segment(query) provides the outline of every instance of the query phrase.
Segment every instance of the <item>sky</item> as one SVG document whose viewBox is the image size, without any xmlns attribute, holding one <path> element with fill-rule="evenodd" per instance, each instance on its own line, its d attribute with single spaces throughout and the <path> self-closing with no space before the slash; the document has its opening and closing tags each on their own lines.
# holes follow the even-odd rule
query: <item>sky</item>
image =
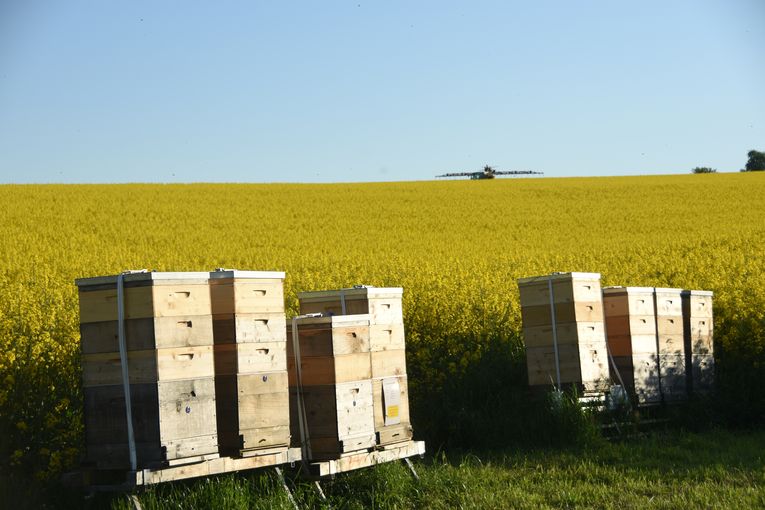
<svg viewBox="0 0 765 510">
<path fill-rule="evenodd" d="M 765 1 L 759 0 L 644 0 L 637 2 L 562 0 L 475 2 L 421 1 L 340 2 L 0 0 L 0 183 L 207 182 L 344 182 L 429 180 L 442 173 L 479 170 L 486 163 L 502 170 L 537 170 L 549 177 L 688 173 L 697 165 L 733 173 L 744 167 L 749 149 L 765 151 Z"/>
</svg>

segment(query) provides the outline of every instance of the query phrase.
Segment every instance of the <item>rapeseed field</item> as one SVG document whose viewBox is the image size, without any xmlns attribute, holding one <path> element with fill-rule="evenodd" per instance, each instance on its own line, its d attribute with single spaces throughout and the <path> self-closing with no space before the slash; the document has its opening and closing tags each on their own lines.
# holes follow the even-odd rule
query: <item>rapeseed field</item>
<svg viewBox="0 0 765 510">
<path fill-rule="evenodd" d="M 765 173 L 668 176 L 312 185 L 283 184 L 95 185 L 0 185 L 0 468 L 48 479 L 77 462 L 82 434 L 77 293 L 73 279 L 143 268 L 165 271 L 207 271 L 218 267 L 286 271 L 287 315 L 297 313 L 297 292 L 361 284 L 403 287 L 408 362 L 415 434 L 432 442 L 470 448 L 482 440 L 502 442 L 503 432 L 489 433 L 491 427 L 511 427 L 517 412 L 497 409 L 517 401 L 512 392 L 525 387 L 525 369 L 516 278 L 556 271 L 601 272 L 604 285 L 681 287 L 714 290 L 715 339 L 720 387 L 728 403 L 726 419 L 755 423 L 765 415 L 765 392 L 760 381 L 765 372 Z"/>
</svg>

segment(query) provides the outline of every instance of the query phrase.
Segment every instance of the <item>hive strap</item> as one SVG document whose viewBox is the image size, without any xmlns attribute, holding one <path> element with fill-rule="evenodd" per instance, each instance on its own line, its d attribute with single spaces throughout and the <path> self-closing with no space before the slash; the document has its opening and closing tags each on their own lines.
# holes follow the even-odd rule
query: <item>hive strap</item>
<svg viewBox="0 0 765 510">
<path fill-rule="evenodd" d="M 132 416 L 131 395 L 129 376 L 125 329 L 124 296 L 124 273 L 117 275 L 118 338 L 122 376 L 122 380 L 125 403 L 127 425 L 128 443 L 130 463 L 132 472 L 137 470 L 137 458 Z"/>
</svg>

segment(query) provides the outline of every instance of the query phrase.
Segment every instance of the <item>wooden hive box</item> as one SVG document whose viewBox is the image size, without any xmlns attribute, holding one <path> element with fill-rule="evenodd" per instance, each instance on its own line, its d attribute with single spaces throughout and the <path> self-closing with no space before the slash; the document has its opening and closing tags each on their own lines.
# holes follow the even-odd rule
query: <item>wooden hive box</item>
<svg viewBox="0 0 765 510">
<path fill-rule="evenodd" d="M 242 456 L 264 454 L 288 447 L 290 441 L 289 418 L 289 395 L 286 352 L 286 320 L 284 310 L 283 282 L 285 274 L 281 272 L 218 270 L 210 273 L 210 291 L 215 349 L 215 378 L 218 434 L 221 455 Z"/>
<path fill-rule="evenodd" d="M 608 386 L 609 372 L 605 334 L 603 324 L 603 305 L 599 273 L 556 273 L 551 275 L 518 279 L 523 323 L 524 340 L 526 347 L 529 385 L 550 385 L 575 384 L 580 386 L 587 392 L 601 392 Z"/>
<path fill-rule="evenodd" d="M 139 467 L 176 464 L 217 453 L 217 441 L 212 324 L 207 273 L 182 273 L 145 272 L 123 275 L 124 328 L 136 455 Z M 101 469 L 130 469 L 126 403 L 118 336 L 117 276 L 76 279 L 79 292 L 86 450 L 86 459 Z"/>
<path fill-rule="evenodd" d="M 714 383 L 713 313 L 712 299 L 714 294 L 710 291 L 694 290 L 684 290 L 682 294 L 682 298 L 687 381 L 689 392 L 704 393 L 710 391 Z"/>
<path fill-rule="evenodd" d="M 366 314 L 370 315 L 370 346 L 372 370 L 374 415 L 375 415 L 375 430 L 378 445 L 387 445 L 412 440 L 413 434 L 409 413 L 408 393 L 402 299 L 403 289 L 399 287 L 393 288 L 381 288 L 361 285 L 352 288 L 324 291 L 298 293 L 301 313 L 321 313 L 327 315 Z"/>
<path fill-rule="evenodd" d="M 371 377 L 370 336 L 370 323 L 368 314 L 304 318 L 296 320 L 299 352 L 297 357 L 292 341 L 288 342 L 288 362 L 290 389 L 290 404 L 293 444 L 299 445 L 303 436 L 310 460 L 320 460 L 336 458 L 343 455 L 374 447 L 375 441 L 373 398 L 373 387 Z M 292 340 L 293 324 L 288 322 L 287 335 Z M 301 422 L 304 428 L 301 434 Z"/>
<path fill-rule="evenodd" d="M 657 341 L 659 360 L 659 379 L 663 401 L 673 401 L 685 399 L 687 395 L 685 356 L 685 339 L 682 308 L 682 290 L 671 288 L 655 288 L 654 293 L 656 312 Z"/>
<path fill-rule="evenodd" d="M 655 312 L 652 287 L 605 287 L 603 291 L 603 298 L 608 346 L 612 354 L 617 371 L 627 390 L 634 396 L 638 403 L 653 403 L 662 401 L 659 383 Z"/>
</svg>

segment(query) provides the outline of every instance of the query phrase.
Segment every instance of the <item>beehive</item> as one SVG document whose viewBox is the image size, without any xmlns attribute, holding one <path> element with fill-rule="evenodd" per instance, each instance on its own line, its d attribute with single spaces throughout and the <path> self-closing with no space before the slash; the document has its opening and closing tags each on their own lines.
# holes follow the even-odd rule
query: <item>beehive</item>
<svg viewBox="0 0 765 510">
<path fill-rule="evenodd" d="M 557 273 L 550 275 L 518 279 L 520 293 L 524 340 L 526 347 L 529 385 L 552 385 L 573 384 L 580 385 L 584 391 L 602 391 L 608 385 L 609 373 L 603 318 L 603 306 L 599 273 Z"/>
<path fill-rule="evenodd" d="M 207 273 L 182 273 L 145 272 L 123 275 L 124 327 L 137 467 L 171 464 L 218 453 L 215 400 L 212 321 Z M 75 280 L 79 290 L 86 452 L 88 461 L 103 469 L 130 469 L 127 411 L 118 336 L 118 275 Z"/>
<path fill-rule="evenodd" d="M 219 270 L 210 273 L 210 290 L 214 341 L 217 418 L 220 452 L 225 455 L 253 455 L 289 446 L 289 396 L 287 370 L 285 318 L 283 288 L 284 272 Z"/>
<path fill-rule="evenodd" d="M 364 286 L 357 287 L 328 291 L 304 292 L 298 295 L 301 314 L 320 313 L 327 315 L 335 315 L 368 314 L 370 322 L 370 340 L 371 374 L 373 386 L 373 400 L 376 438 L 379 445 L 387 445 L 411 440 L 413 436 L 409 412 L 402 297 L 403 288 L 383 288 Z"/>
<path fill-rule="evenodd" d="M 373 400 L 373 387 L 371 378 L 370 335 L 369 314 L 304 318 L 296 320 L 298 339 L 297 353 L 292 341 L 288 342 L 288 359 L 290 390 L 290 404 L 293 444 L 298 445 L 303 441 L 311 460 L 331 459 L 353 452 L 373 447 L 375 443 Z M 288 337 L 292 338 L 293 324 L 288 322 L 287 331 Z"/>
<path fill-rule="evenodd" d="M 663 401 L 673 401 L 687 398 L 684 326 L 683 321 L 681 289 L 665 288 L 655 288 L 656 321 L 659 362 L 659 379 Z"/>
<path fill-rule="evenodd" d="M 714 383 L 713 321 L 712 299 L 714 294 L 710 291 L 692 290 L 685 290 L 682 294 L 684 329 L 685 337 L 684 343 L 685 347 L 687 380 L 690 392 L 703 393 L 710 391 Z"/>
<path fill-rule="evenodd" d="M 634 395 L 638 403 L 654 403 L 662 401 L 659 383 L 655 312 L 652 287 L 605 287 L 603 291 L 603 301 L 608 345 L 620 377 L 629 392 Z"/>
</svg>

